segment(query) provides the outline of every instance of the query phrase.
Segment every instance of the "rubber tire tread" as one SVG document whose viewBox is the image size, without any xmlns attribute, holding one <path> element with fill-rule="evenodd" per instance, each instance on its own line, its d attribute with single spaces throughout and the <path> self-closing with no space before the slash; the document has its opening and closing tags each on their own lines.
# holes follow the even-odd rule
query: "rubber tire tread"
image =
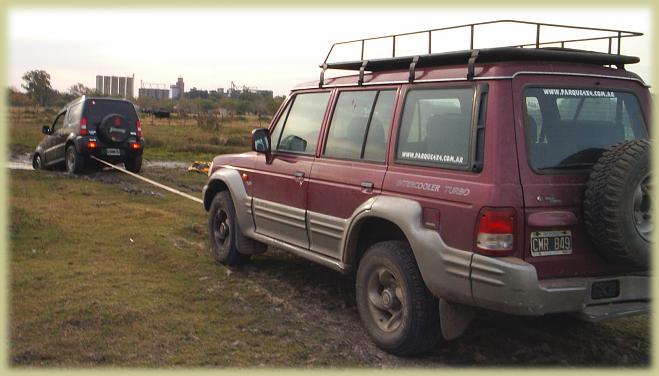
<svg viewBox="0 0 659 376">
<path fill-rule="evenodd" d="M 80 174 L 83 170 L 85 165 L 84 156 L 79 153 L 78 152 L 73 144 L 71 144 L 65 148 L 65 167 L 66 171 L 70 174 Z M 72 170 L 69 170 L 68 157 L 69 153 L 72 148 L 75 157 Z"/>
<path fill-rule="evenodd" d="M 621 224 L 621 205 L 626 195 L 634 193 L 629 186 L 630 172 L 634 170 L 638 163 L 642 163 L 643 159 L 649 159 L 652 145 L 651 141 L 646 139 L 626 141 L 618 144 L 604 153 L 593 167 L 586 187 L 584 203 L 584 220 L 587 231 L 598 252 L 609 261 L 646 269 L 649 263 L 646 255 L 634 248 L 624 228 Z"/>
<path fill-rule="evenodd" d="M 131 172 L 135 173 L 139 173 L 141 169 L 142 163 L 142 156 L 140 155 L 135 157 L 129 158 L 127 158 L 124 163 L 126 169 Z"/>
<path fill-rule="evenodd" d="M 44 169 L 44 165 L 43 160 L 39 154 L 37 153 L 35 153 L 32 160 L 32 166 L 34 170 L 39 170 Z M 37 168 L 36 163 L 37 158 L 39 158 L 40 162 L 40 164 Z"/>
<path fill-rule="evenodd" d="M 235 208 L 229 191 L 224 190 L 217 193 L 212 200 L 208 214 L 209 238 L 212 252 L 217 262 L 223 265 L 232 267 L 243 265 L 250 260 L 250 255 L 240 253 L 236 246 L 237 226 Z M 230 232 L 230 243 L 227 251 L 223 252 L 219 249 L 215 243 L 214 235 L 213 222 L 215 212 L 223 207 L 230 218 L 231 225 Z"/>
<path fill-rule="evenodd" d="M 367 331 L 378 347 L 389 353 L 399 356 L 417 356 L 428 352 L 436 346 L 441 336 L 439 316 L 439 300 L 433 296 L 426 286 L 407 242 L 401 241 L 383 241 L 370 246 L 360 261 L 356 281 L 356 290 L 357 303 L 361 319 L 365 326 Z M 380 258 L 386 258 L 399 268 L 408 288 L 408 294 L 411 300 L 409 320 L 408 325 L 398 340 L 391 343 L 384 343 L 380 341 L 371 333 L 373 330 L 380 331 L 376 323 L 374 323 L 368 310 L 367 283 L 368 276 L 362 275 L 369 263 L 375 261 Z"/>
</svg>

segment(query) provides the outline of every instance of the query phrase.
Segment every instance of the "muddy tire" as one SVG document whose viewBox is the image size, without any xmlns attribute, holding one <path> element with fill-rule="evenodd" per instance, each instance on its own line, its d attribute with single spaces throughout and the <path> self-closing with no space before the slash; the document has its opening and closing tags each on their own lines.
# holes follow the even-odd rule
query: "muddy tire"
<svg viewBox="0 0 659 376">
<path fill-rule="evenodd" d="M 125 162 L 124 163 L 126 169 L 131 172 L 135 173 L 139 173 L 141 169 L 142 163 L 142 155 L 130 158 L 127 158 Z"/>
<path fill-rule="evenodd" d="M 411 356 L 423 354 L 434 348 L 440 338 L 439 313 L 439 302 L 426 287 L 408 244 L 401 241 L 386 241 L 375 244 L 368 249 L 359 264 L 356 279 L 356 300 L 361 319 L 367 331 L 378 347 L 392 354 L 400 356 Z"/>
<path fill-rule="evenodd" d="M 78 153 L 74 145 L 70 144 L 66 149 L 65 154 L 65 165 L 66 171 L 70 174 L 78 174 L 83 171 L 84 167 L 84 156 Z"/>
<path fill-rule="evenodd" d="M 238 228 L 236 220 L 235 209 L 230 193 L 227 191 L 220 191 L 213 199 L 208 214 L 209 238 L 212 251 L 217 262 L 227 266 L 238 266 L 242 265 L 248 261 L 251 256 L 240 253 L 236 245 L 237 241 L 237 232 Z"/>
<path fill-rule="evenodd" d="M 633 140 L 621 143 L 603 154 L 593 168 L 586 189 L 584 204 L 584 215 L 587 231 L 597 250 L 603 257 L 612 262 L 645 269 L 649 267 L 650 242 L 653 229 L 653 221 L 650 203 L 650 157 L 652 143 L 648 140 Z"/>
<path fill-rule="evenodd" d="M 34 170 L 40 170 L 44 168 L 43 163 L 43 161 L 40 155 L 41 154 L 35 153 L 34 158 L 33 156 L 32 166 Z"/>
</svg>

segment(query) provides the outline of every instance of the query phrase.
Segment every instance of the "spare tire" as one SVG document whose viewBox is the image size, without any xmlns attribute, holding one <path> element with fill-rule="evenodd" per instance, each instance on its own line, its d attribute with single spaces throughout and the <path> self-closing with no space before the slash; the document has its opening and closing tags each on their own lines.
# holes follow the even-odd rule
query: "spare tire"
<svg viewBox="0 0 659 376">
<path fill-rule="evenodd" d="M 606 259 L 612 262 L 645 269 L 649 267 L 649 259 L 653 226 L 650 193 L 650 180 L 651 176 L 650 163 L 652 142 L 648 140 L 633 140 L 623 142 L 604 152 L 592 169 L 585 193 L 584 208 L 584 218 L 587 231 L 598 252 Z"/>
<path fill-rule="evenodd" d="M 129 133 L 129 124 L 127 120 L 123 115 L 114 113 L 106 116 L 102 119 L 99 129 L 100 134 L 105 140 L 109 142 L 120 143 L 125 142 L 127 138 Z"/>
</svg>

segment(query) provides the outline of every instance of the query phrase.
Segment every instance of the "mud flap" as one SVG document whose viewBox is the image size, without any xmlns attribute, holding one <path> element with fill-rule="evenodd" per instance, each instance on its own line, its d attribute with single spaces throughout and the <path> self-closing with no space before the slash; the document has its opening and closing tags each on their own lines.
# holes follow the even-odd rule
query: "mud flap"
<svg viewBox="0 0 659 376">
<path fill-rule="evenodd" d="M 445 340 L 452 340 L 457 338 L 462 335 L 473 318 L 475 313 L 474 308 L 456 303 L 450 303 L 444 299 L 440 298 L 439 300 L 440 322 L 441 331 L 442 335 Z"/>
<path fill-rule="evenodd" d="M 250 255 L 260 254 L 266 252 L 267 248 L 266 244 L 256 241 L 243 235 L 240 225 L 238 221 L 236 221 L 235 224 L 237 230 L 236 239 L 236 247 L 240 253 Z"/>
</svg>

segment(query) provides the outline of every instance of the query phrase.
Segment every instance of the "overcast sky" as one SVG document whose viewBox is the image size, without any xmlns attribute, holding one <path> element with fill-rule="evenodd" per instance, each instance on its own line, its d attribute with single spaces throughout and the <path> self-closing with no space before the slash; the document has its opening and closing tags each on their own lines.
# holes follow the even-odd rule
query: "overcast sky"
<svg viewBox="0 0 659 376">
<path fill-rule="evenodd" d="M 229 88 L 231 80 L 237 84 L 273 90 L 276 94 L 285 94 L 298 83 L 318 79 L 319 68 L 331 44 L 343 40 L 428 29 L 499 19 L 511 19 L 637 31 L 645 33 L 644 37 L 623 39 L 622 53 L 641 57 L 641 63 L 626 67 L 650 83 L 651 31 L 652 21 L 650 8 L 491 8 L 433 8 L 417 6 L 406 8 L 382 8 L 378 9 L 352 8 L 278 8 L 274 9 L 202 8 L 109 9 L 97 8 L 10 8 L 8 13 L 9 41 L 9 85 L 20 88 L 22 74 L 28 70 L 42 69 L 50 73 L 52 86 L 63 92 L 78 81 L 93 88 L 96 74 L 124 76 L 135 75 L 135 94 L 140 86 L 140 82 L 173 84 L 178 76 L 183 76 L 187 90 L 193 87 L 204 89 Z M 476 47 L 497 43 L 512 44 L 536 42 L 533 27 L 524 29 L 485 29 L 476 35 Z M 452 34 L 433 34 L 434 50 L 464 49 L 468 47 L 467 33 L 456 32 Z M 414 53 L 414 48 L 427 48 L 427 39 L 400 40 L 397 54 Z M 373 43 L 368 51 L 375 56 L 378 52 L 389 51 L 391 47 Z M 570 36 L 549 30 L 542 35 L 548 38 Z M 605 42 L 586 47 L 606 50 Z"/>
</svg>

